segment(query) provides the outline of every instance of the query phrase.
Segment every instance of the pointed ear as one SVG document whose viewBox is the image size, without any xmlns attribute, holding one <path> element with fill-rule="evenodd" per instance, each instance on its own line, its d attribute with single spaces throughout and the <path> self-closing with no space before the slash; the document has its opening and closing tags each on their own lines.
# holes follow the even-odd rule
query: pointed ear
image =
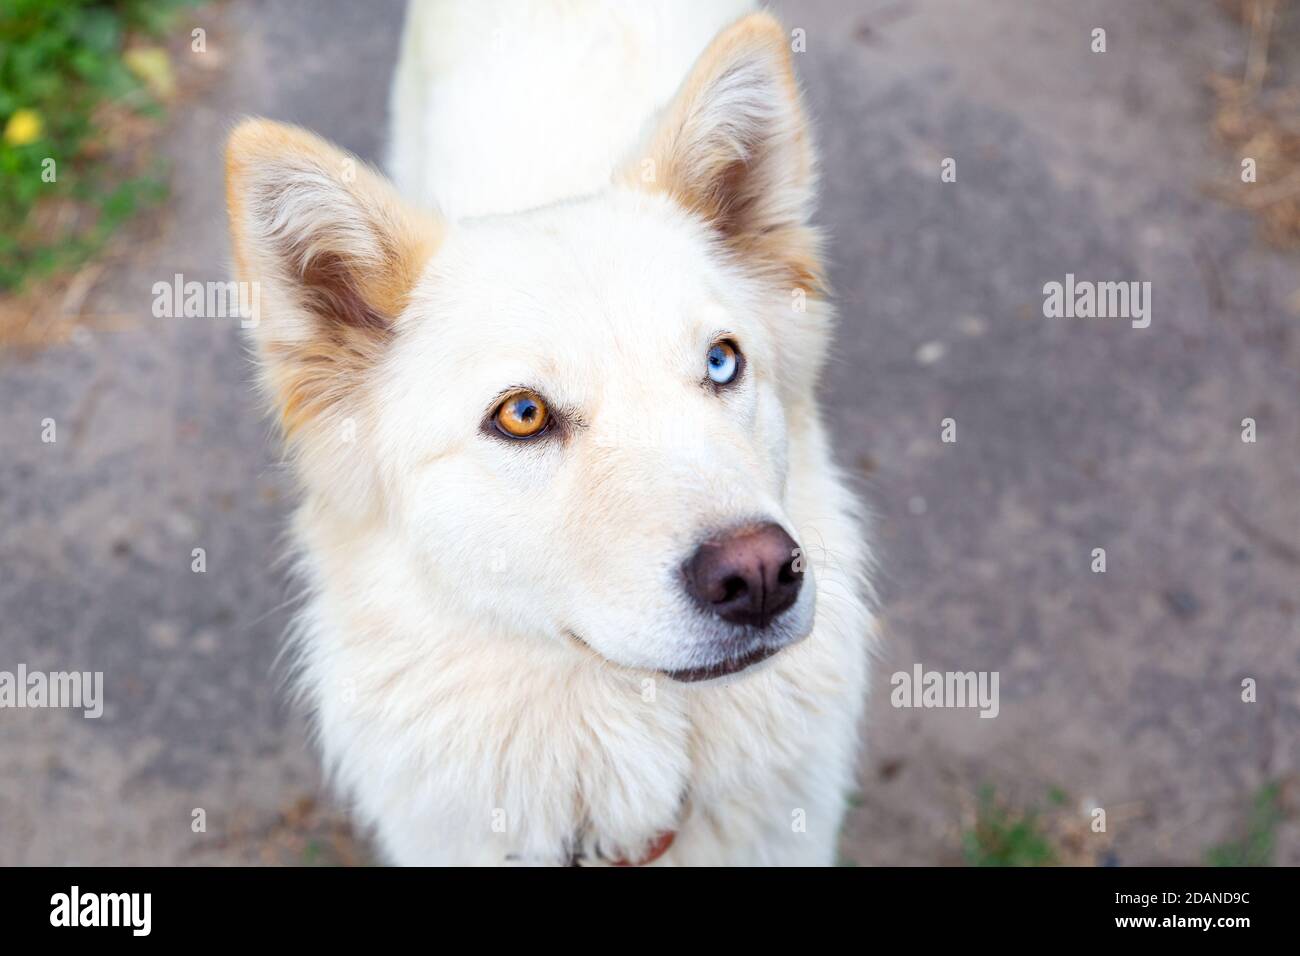
<svg viewBox="0 0 1300 956">
<path fill-rule="evenodd" d="M 787 36 L 778 22 L 765 12 L 744 17 L 722 32 L 703 53 L 689 76 L 659 120 L 644 153 L 624 171 L 620 181 L 639 189 L 667 193 L 678 203 L 709 222 L 745 263 L 780 281 L 819 291 L 823 285 L 818 255 L 818 236 L 808 224 L 814 203 L 816 181 L 814 151 L 795 76 Z"/>
<path fill-rule="evenodd" d="M 253 118 L 240 124 L 229 138 L 226 154 L 227 202 L 236 263 L 241 281 L 254 284 L 257 314 L 243 324 L 253 326 L 264 385 L 275 402 L 287 435 L 345 405 L 393 334 L 395 322 L 442 234 L 437 223 L 408 209 L 384 179 L 360 161 L 300 128 Z"/>
</svg>

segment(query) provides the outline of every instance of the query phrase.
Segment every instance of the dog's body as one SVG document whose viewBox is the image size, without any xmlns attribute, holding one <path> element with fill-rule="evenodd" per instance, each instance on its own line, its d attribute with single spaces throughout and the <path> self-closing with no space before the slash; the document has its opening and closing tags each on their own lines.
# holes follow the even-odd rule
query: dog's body
<svg viewBox="0 0 1300 956">
<path fill-rule="evenodd" d="M 813 188 L 812 157 L 783 31 L 763 14 L 729 25 L 748 3 L 675 0 L 610 10 L 563 2 L 413 4 L 394 88 L 392 171 L 403 200 L 375 175 L 306 133 L 255 120 L 239 128 L 228 151 L 232 229 L 242 277 L 262 282 L 263 315 L 256 333 L 264 384 L 278 408 L 308 496 L 294 525 L 312 595 L 298 627 L 300 676 L 329 766 L 392 862 L 477 864 L 647 861 L 680 864 L 829 864 L 854 764 L 872 624 L 862 572 L 868 557 L 852 499 L 832 463 L 813 394 L 831 318 L 820 297 L 815 235 L 806 224 Z M 764 596 L 744 614 L 699 590 L 700 555 L 753 556 L 756 529 L 799 544 L 811 583 L 774 583 L 761 564 L 736 572 Z M 501 430 L 503 409 L 520 393 L 547 405 L 547 429 L 522 441 Z M 733 344 L 744 362 L 714 376 Z"/>
<path fill-rule="evenodd" d="M 573 3 L 550 0 L 486 0 L 455 2 L 410 3 L 392 90 L 389 172 L 402 196 L 453 217 L 513 213 L 600 191 L 638 143 L 648 122 L 670 100 L 700 54 L 721 30 L 754 8 L 754 0 L 658 0 L 652 3 Z"/>
</svg>

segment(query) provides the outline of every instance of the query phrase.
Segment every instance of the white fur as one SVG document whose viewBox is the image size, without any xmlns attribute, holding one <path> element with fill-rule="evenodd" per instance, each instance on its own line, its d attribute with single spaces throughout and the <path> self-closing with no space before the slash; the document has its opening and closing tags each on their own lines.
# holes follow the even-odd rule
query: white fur
<svg viewBox="0 0 1300 956">
<path fill-rule="evenodd" d="M 409 6 L 392 93 L 392 124 L 389 172 L 402 195 L 454 218 L 518 211 L 593 192 L 606 183 L 655 111 L 666 103 L 694 61 L 719 30 L 754 8 L 754 0 L 662 0 L 604 3 L 587 0 L 414 0 Z"/>
<path fill-rule="evenodd" d="M 297 629 L 299 675 L 329 768 L 390 862 L 494 865 L 638 858 L 661 831 L 678 833 L 662 864 L 830 864 L 852 778 L 872 627 L 863 570 L 869 558 L 853 500 L 833 463 L 813 395 L 831 315 L 815 298 L 805 314 L 792 311 L 789 292 L 757 280 L 726 253 L 709 226 L 664 195 L 610 185 L 715 33 L 749 4 L 676 0 L 620 5 L 513 1 L 412 3 L 394 90 L 392 174 L 407 199 L 453 220 L 396 324 L 396 340 L 337 416 L 354 424 L 357 438 L 344 445 L 313 432 L 298 451 L 306 499 L 294 525 L 312 595 Z M 799 601 L 781 625 L 811 635 L 740 675 L 701 684 L 677 684 L 662 672 L 703 664 L 713 624 L 687 602 L 679 566 L 710 530 L 757 519 L 779 521 L 802 546 L 810 568 Z M 536 388 L 582 421 L 569 439 L 519 447 L 480 432 L 493 396 L 517 384 Z M 732 74 L 709 108 L 720 138 L 770 106 L 762 72 Z M 741 342 L 748 368 L 737 388 L 718 395 L 699 385 L 704 353 L 720 330 Z M 811 193 L 811 172 L 787 161 L 768 176 L 796 180 L 766 203 L 779 214 Z M 303 248 L 313 249 L 321 214 L 346 216 L 347 195 L 323 196 L 299 216 Z M 346 241 L 347 226 L 324 229 L 326 241 Z M 280 201 L 276 230 L 294 216 Z M 276 315 L 258 333 L 273 342 Z M 277 166 L 270 180 L 297 176 Z"/>
</svg>

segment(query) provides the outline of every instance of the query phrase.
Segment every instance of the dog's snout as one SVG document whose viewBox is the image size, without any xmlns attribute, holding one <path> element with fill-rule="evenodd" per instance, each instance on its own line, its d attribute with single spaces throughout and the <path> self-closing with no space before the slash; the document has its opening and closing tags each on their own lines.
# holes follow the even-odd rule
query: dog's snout
<svg viewBox="0 0 1300 956">
<path fill-rule="evenodd" d="M 684 569 L 687 592 L 700 604 L 727 622 L 765 628 L 779 615 L 794 604 L 801 587 L 803 575 L 796 567 L 797 544 L 778 524 L 767 523 L 735 530 L 703 543 L 686 563 Z"/>
</svg>

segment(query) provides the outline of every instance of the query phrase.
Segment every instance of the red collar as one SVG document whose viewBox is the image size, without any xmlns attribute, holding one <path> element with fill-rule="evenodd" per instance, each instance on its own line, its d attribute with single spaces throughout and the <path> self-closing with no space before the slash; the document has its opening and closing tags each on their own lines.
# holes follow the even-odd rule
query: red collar
<svg viewBox="0 0 1300 956">
<path fill-rule="evenodd" d="M 643 856 L 635 860 L 619 859 L 611 861 L 611 865 L 619 867 L 644 866 L 657 860 L 664 855 L 673 844 L 677 835 L 677 831 L 669 830 L 661 833 L 654 839 Z"/>
</svg>

